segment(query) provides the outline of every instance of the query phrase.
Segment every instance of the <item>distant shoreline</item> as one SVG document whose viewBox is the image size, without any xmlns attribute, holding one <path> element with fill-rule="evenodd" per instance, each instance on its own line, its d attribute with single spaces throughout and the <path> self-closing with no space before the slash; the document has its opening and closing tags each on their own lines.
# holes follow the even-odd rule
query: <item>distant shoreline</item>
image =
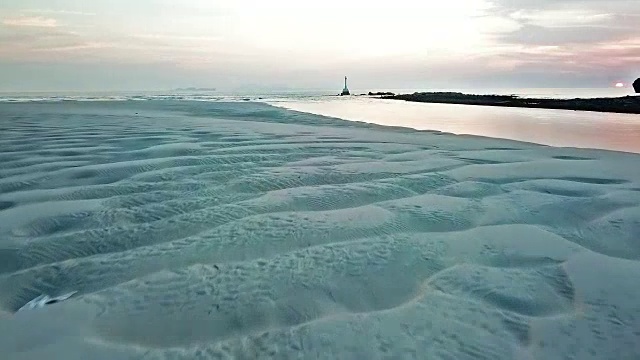
<svg viewBox="0 0 640 360">
<path fill-rule="evenodd" d="M 189 92 L 196 91 L 213 92 L 216 91 L 216 88 L 203 88 L 193 87 L 190 87 L 186 88 L 179 88 L 172 90 L 175 91 L 185 91 Z"/>
<path fill-rule="evenodd" d="M 376 98 L 385 99 L 401 100 L 413 102 L 473 105 L 507 107 L 532 108 L 557 109 L 564 110 L 584 111 L 640 114 L 640 96 L 630 96 L 611 98 L 592 98 L 558 99 L 522 98 L 512 95 L 480 95 L 466 94 L 454 92 L 421 92 L 419 93 L 377 96 Z"/>
</svg>

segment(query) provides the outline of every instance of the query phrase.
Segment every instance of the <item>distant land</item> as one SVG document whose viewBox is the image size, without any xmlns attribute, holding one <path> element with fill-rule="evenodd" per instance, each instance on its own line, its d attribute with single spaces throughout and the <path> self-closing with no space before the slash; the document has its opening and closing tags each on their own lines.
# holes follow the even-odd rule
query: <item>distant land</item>
<svg viewBox="0 0 640 360">
<path fill-rule="evenodd" d="M 173 91 L 203 91 L 207 92 L 216 91 L 216 88 L 208 88 L 192 87 L 189 87 L 185 88 L 178 88 Z"/>
<path fill-rule="evenodd" d="M 640 114 L 640 96 L 629 96 L 613 98 L 586 98 L 564 99 L 551 99 L 521 98 L 514 95 L 477 95 L 454 92 L 417 92 L 412 94 L 405 94 L 381 96 L 378 98 L 385 99 L 403 100 L 414 102 L 455 104 L 510 107 L 556 109 L 585 111 L 623 113 Z"/>
</svg>

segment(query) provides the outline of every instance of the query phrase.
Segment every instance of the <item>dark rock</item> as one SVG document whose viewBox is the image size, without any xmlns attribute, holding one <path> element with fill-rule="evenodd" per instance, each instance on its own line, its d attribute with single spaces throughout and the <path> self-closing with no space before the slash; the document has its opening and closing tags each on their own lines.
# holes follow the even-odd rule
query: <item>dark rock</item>
<svg viewBox="0 0 640 360">
<path fill-rule="evenodd" d="M 633 82 L 633 86 L 634 90 L 636 93 L 640 93 L 640 77 Z"/>
<path fill-rule="evenodd" d="M 394 96 L 395 94 L 391 92 L 369 92 L 368 95 L 371 96 Z"/>
<path fill-rule="evenodd" d="M 392 96 L 381 96 L 380 99 L 393 99 L 417 102 L 432 103 L 459 104 L 493 106 L 535 108 L 558 109 L 587 111 L 608 112 L 640 114 L 640 96 L 628 96 L 616 98 L 602 98 L 550 99 L 546 98 L 542 99 L 522 98 L 512 95 L 478 95 L 449 92 L 434 92 L 432 93 L 424 93 L 404 94 Z"/>
</svg>

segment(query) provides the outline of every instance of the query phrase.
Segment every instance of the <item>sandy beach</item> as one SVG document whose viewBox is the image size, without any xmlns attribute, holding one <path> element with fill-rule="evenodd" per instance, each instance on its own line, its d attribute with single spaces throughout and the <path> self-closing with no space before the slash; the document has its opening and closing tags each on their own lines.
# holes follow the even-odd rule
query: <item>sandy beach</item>
<svg viewBox="0 0 640 360">
<path fill-rule="evenodd" d="M 0 348 L 3 359 L 320 359 L 448 358 L 453 359 L 639 359 L 640 355 L 640 158 L 638 154 L 599 150 L 559 148 L 514 141 L 364 124 L 292 111 L 261 103 L 158 101 L 73 102 L 0 104 Z M 68 300 L 39 309 L 16 311 L 41 294 L 56 296 L 79 291 Z"/>
</svg>

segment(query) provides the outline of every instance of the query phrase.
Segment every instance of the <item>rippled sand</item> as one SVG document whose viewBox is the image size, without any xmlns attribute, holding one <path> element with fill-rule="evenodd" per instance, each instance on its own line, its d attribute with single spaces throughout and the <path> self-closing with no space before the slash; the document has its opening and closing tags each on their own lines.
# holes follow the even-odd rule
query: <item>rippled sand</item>
<svg viewBox="0 0 640 360">
<path fill-rule="evenodd" d="M 635 359 L 640 357 L 640 155 L 591 150 L 562 149 L 509 141 L 361 124 L 293 112 L 260 104 L 153 101 L 0 104 L 0 349 L 3 359 L 162 359 L 272 358 L 375 359 L 389 358 L 468 359 Z M 15 313 L 21 306 L 41 294 L 55 296 L 78 290 L 78 294 L 67 301 L 40 309 Z"/>
</svg>

